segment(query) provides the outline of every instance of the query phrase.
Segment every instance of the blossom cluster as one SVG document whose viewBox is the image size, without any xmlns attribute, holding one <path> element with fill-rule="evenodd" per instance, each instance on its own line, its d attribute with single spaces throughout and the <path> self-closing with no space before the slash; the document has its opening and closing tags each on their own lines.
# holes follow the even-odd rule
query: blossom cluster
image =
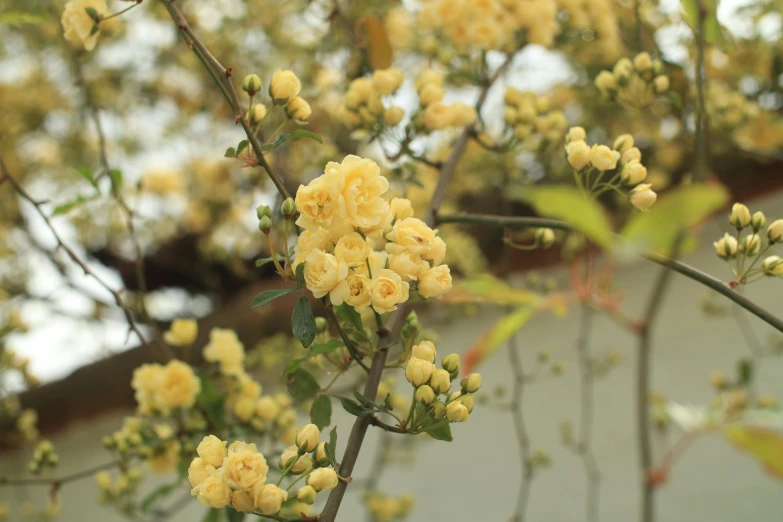
<svg viewBox="0 0 783 522">
<path fill-rule="evenodd" d="M 622 104 L 634 107 L 641 108 L 648 106 L 658 95 L 663 94 L 669 90 L 669 78 L 663 72 L 663 62 L 658 59 L 652 59 L 646 51 L 635 56 L 632 60 L 624 57 L 618 60 L 611 71 L 604 70 L 599 73 L 595 80 L 595 85 L 606 99 L 615 100 Z"/>
<path fill-rule="evenodd" d="M 428 225 L 414 217 L 410 201 L 397 197 L 388 202 L 384 198 L 390 184 L 381 174 L 378 165 L 371 160 L 349 155 L 341 163 L 331 162 L 327 164 L 324 173 L 306 185 L 300 186 L 296 195 L 297 225 L 305 229 L 300 236 L 295 248 L 294 267 L 304 262 L 304 282 L 316 298 L 328 296 L 333 305 L 347 304 L 360 311 L 370 308 L 380 314 L 390 312 L 408 300 L 411 283 L 423 298 L 439 298 L 452 288 L 449 266 L 442 264 L 447 246 Z"/>
<path fill-rule="evenodd" d="M 405 372 L 406 379 L 415 387 L 415 400 L 425 405 L 428 412 L 432 413 L 435 418 L 441 418 L 445 415 L 449 422 L 463 422 L 468 420 L 469 414 L 473 411 L 474 401 L 473 394 L 481 387 L 481 376 L 477 373 L 473 373 L 466 376 L 460 381 L 461 391 L 450 392 L 452 381 L 458 377 L 460 370 L 460 360 L 457 354 L 446 355 L 441 362 L 441 368 L 437 368 L 434 363 L 436 358 L 436 350 L 434 344 L 429 341 L 424 341 L 412 347 L 411 356 L 406 365 Z"/>
<path fill-rule="evenodd" d="M 776 254 L 761 258 L 775 244 L 783 242 L 783 219 L 778 219 L 767 225 L 767 219 L 763 212 L 759 211 L 752 214 L 747 206 L 741 203 L 734 203 L 729 218 L 729 223 L 735 228 L 736 234 L 725 233 L 723 237 L 714 243 L 716 255 L 730 263 L 735 277 L 733 285 L 750 283 L 767 276 L 783 278 L 783 259 Z M 742 235 L 744 229 L 749 229 L 749 234 Z M 761 260 L 760 267 L 755 266 Z M 766 233 L 761 232 L 766 226 Z"/>
<path fill-rule="evenodd" d="M 366 492 L 363 496 L 363 501 L 374 522 L 390 522 L 403 519 L 409 515 L 413 504 L 413 496 L 409 493 L 405 493 L 397 497 L 388 495 L 373 491 L 374 492 Z"/>
<path fill-rule="evenodd" d="M 376 132 L 387 126 L 397 125 L 404 118 L 404 110 L 397 106 L 384 104 L 383 97 L 391 95 L 398 91 L 404 80 L 404 75 L 401 70 L 393 68 L 374 71 L 372 78 L 359 77 L 353 80 L 343 99 L 343 103 L 338 110 L 338 116 L 345 125 L 351 128 L 361 128 Z"/>
<path fill-rule="evenodd" d="M 419 125 L 430 131 L 439 130 L 455 127 L 463 127 L 473 123 L 478 117 L 475 109 L 466 103 L 458 102 L 447 104 L 441 102 L 445 96 L 443 75 L 433 69 L 427 68 L 416 79 L 415 86 L 422 111 L 414 119 Z"/>
<path fill-rule="evenodd" d="M 539 96 L 530 91 L 520 91 L 513 87 L 508 87 L 505 92 L 504 99 L 505 106 L 504 115 L 505 124 L 512 130 L 516 139 L 524 142 L 536 134 L 546 143 L 559 143 L 568 125 L 567 119 L 562 111 L 552 109 L 549 98 L 545 96 Z"/>
<path fill-rule="evenodd" d="M 301 122 L 306 121 L 312 113 L 311 107 L 307 101 L 299 95 L 301 90 L 301 82 L 293 71 L 277 69 L 273 74 L 268 90 L 269 94 L 273 101 L 274 105 L 284 106 L 286 117 Z M 250 74 L 245 77 L 242 84 L 242 88 L 250 98 L 251 107 L 247 114 L 247 118 L 252 125 L 261 125 L 268 113 L 267 107 L 262 103 L 252 104 L 253 97 L 262 89 L 262 82 L 259 76 L 255 74 Z"/>
<path fill-rule="evenodd" d="M 601 144 L 588 145 L 586 141 L 586 131 L 581 127 L 571 127 L 567 133 L 565 149 L 568 162 L 577 174 L 577 180 L 583 188 L 597 195 L 609 190 L 620 191 L 619 185 L 633 186 L 628 195 L 631 204 L 637 209 L 646 210 L 656 202 L 657 195 L 651 188 L 651 184 L 641 183 L 647 177 L 647 169 L 641 162 L 641 152 L 635 145 L 634 138 L 629 134 L 622 135 L 615 139 L 612 147 Z M 614 175 L 608 180 L 603 179 L 605 173 L 615 171 Z M 590 177 L 595 173 L 595 178 Z"/>
</svg>

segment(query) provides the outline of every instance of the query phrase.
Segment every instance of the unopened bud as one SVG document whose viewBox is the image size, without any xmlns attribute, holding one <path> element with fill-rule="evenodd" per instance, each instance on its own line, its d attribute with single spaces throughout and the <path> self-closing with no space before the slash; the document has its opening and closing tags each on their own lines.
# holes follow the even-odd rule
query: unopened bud
<svg viewBox="0 0 783 522">
<path fill-rule="evenodd" d="M 421 402 L 425 404 L 429 404 L 433 403 L 436 397 L 435 391 L 428 385 L 422 385 L 416 389 L 415 396 L 416 401 Z"/>
<path fill-rule="evenodd" d="M 445 405 L 441 402 L 436 402 L 431 405 L 432 413 L 433 417 L 436 419 L 442 418 L 445 413 Z"/>
<path fill-rule="evenodd" d="M 772 276 L 783 276 L 783 260 L 779 256 L 773 255 L 774 256 L 769 256 L 763 260 L 762 264 L 762 268 L 765 274 Z"/>
<path fill-rule="evenodd" d="M 318 466 L 324 466 L 328 465 L 330 461 L 326 452 L 326 442 L 319 442 L 314 453 L 314 463 Z"/>
<path fill-rule="evenodd" d="M 309 452 L 315 450 L 318 444 L 320 435 L 318 427 L 313 424 L 307 424 L 298 431 L 296 437 L 296 445 L 300 451 Z"/>
<path fill-rule="evenodd" d="M 323 333 L 327 331 L 328 329 L 328 321 L 323 317 L 315 317 L 316 331 L 318 333 Z"/>
<path fill-rule="evenodd" d="M 450 423 L 451 422 L 464 422 L 468 420 L 469 416 L 469 412 L 466 406 L 460 402 L 455 401 L 448 404 L 445 409 L 446 415 Z"/>
<path fill-rule="evenodd" d="M 548 248 L 553 244 L 555 240 L 555 236 L 554 231 L 550 228 L 538 228 L 535 233 L 535 244 L 543 248 Z"/>
<path fill-rule="evenodd" d="M 412 356 L 425 360 L 431 363 L 434 363 L 436 356 L 436 350 L 434 344 L 430 341 L 422 341 L 420 344 L 412 346 Z"/>
<path fill-rule="evenodd" d="M 281 211 L 284 216 L 289 217 L 295 215 L 296 211 L 296 206 L 295 202 L 293 198 L 290 197 L 285 199 L 281 207 Z"/>
<path fill-rule="evenodd" d="M 259 103 L 252 106 L 249 115 L 251 124 L 256 125 L 262 121 L 266 117 L 267 111 L 267 107 L 263 104 Z"/>
<path fill-rule="evenodd" d="M 767 235 L 770 243 L 777 243 L 783 241 L 783 219 L 778 219 L 770 224 L 767 230 Z"/>
<path fill-rule="evenodd" d="M 758 231 L 765 227 L 767 222 L 765 214 L 761 211 L 757 211 L 752 215 L 751 222 L 751 226 L 755 232 L 759 232 Z"/>
<path fill-rule="evenodd" d="M 743 253 L 747 256 L 752 256 L 757 254 L 760 249 L 760 239 L 757 234 L 753 234 L 744 237 L 741 242 L 739 246 L 739 251 Z"/>
<path fill-rule="evenodd" d="M 443 368 L 447 371 L 453 376 L 459 373 L 460 367 L 460 358 L 458 354 L 449 354 L 442 359 L 441 364 Z"/>
<path fill-rule="evenodd" d="M 747 206 L 740 203 L 735 203 L 732 207 L 729 219 L 730 223 L 736 228 L 740 230 L 748 226 L 751 222 L 751 215 Z"/>
<path fill-rule="evenodd" d="M 270 207 L 266 205 L 260 205 L 256 208 L 258 220 L 264 217 L 265 216 L 271 218 L 272 216 L 272 212 Z"/>
<path fill-rule="evenodd" d="M 475 393 L 480 388 L 481 384 L 481 378 L 480 374 L 476 373 L 472 373 L 463 378 L 460 383 L 464 391 L 468 393 Z"/>
<path fill-rule="evenodd" d="M 264 216 L 260 218 L 259 225 L 259 230 L 260 230 L 266 234 L 268 234 L 271 228 L 272 224 L 271 220 L 268 216 Z"/>
<path fill-rule="evenodd" d="M 738 249 L 738 243 L 736 238 L 727 233 L 721 238 L 721 239 L 713 243 L 716 251 L 717 255 L 723 259 L 732 259 L 737 255 Z"/>
<path fill-rule="evenodd" d="M 451 383 L 451 378 L 449 372 L 444 369 L 438 369 L 433 372 L 431 377 L 429 383 L 433 390 L 438 394 L 446 393 L 450 389 Z"/>
<path fill-rule="evenodd" d="M 251 96 L 255 95 L 261 88 L 262 84 L 261 80 L 259 76 L 255 74 L 251 74 L 246 76 L 242 84 L 242 89 L 246 92 Z"/>
<path fill-rule="evenodd" d="M 317 493 L 315 489 L 311 485 L 307 485 L 300 488 L 297 492 L 297 500 L 308 505 L 312 505 L 316 499 Z"/>
</svg>

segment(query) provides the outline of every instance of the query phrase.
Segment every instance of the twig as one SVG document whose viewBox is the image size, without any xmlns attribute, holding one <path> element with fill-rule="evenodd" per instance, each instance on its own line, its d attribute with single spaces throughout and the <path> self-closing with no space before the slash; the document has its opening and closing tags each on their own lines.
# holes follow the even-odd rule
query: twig
<svg viewBox="0 0 783 522">
<path fill-rule="evenodd" d="M 522 476 L 520 482 L 516 507 L 510 522 L 524 522 L 531 489 L 534 471 L 530 461 L 530 440 L 523 411 L 523 403 L 525 380 L 524 370 L 519 355 L 516 335 L 512 335 L 509 339 L 507 347 L 513 378 L 513 385 L 511 395 L 511 402 L 509 406 L 515 429 L 518 445 L 520 465 Z"/>
<path fill-rule="evenodd" d="M 369 372 L 370 368 L 365 364 L 352 341 L 346 334 L 339 323 L 330 304 L 326 305 L 327 319 L 334 325 L 337 330 L 351 357 L 365 372 Z"/>
<path fill-rule="evenodd" d="M 762 344 L 756 335 L 748 321 L 742 309 L 738 306 L 732 306 L 732 313 L 751 354 L 751 359 L 752 369 L 749 382 L 747 383 L 748 393 L 748 399 L 753 403 L 757 395 L 757 380 L 755 377 L 757 373 L 759 364 L 760 364 L 764 349 Z"/>
<path fill-rule="evenodd" d="M 120 461 L 112 461 L 65 476 L 57 478 L 41 478 L 19 479 L 10 479 L 6 477 L 0 477 L 0 486 L 13 485 L 44 485 L 48 486 L 52 485 L 59 486 L 94 475 L 96 472 L 117 467 L 121 464 Z"/>
<path fill-rule="evenodd" d="M 589 343 L 594 313 L 594 309 L 585 301 L 581 306 L 580 322 L 577 340 L 577 348 L 580 371 L 580 395 L 581 399 L 579 441 L 576 449 L 581 456 L 587 479 L 586 520 L 590 522 L 597 522 L 599 518 L 600 472 L 592 446 L 592 440 L 594 416 L 594 399 L 592 362 Z"/>
</svg>

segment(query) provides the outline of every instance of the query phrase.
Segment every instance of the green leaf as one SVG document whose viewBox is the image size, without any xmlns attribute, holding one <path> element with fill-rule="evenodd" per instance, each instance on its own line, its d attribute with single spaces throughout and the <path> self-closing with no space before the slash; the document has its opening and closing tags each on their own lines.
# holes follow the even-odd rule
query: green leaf
<svg viewBox="0 0 783 522">
<path fill-rule="evenodd" d="M 225 422 L 225 405 L 224 396 L 214 386 L 208 378 L 202 376 L 201 381 L 201 390 L 197 398 L 197 402 L 213 427 L 217 429 L 223 429 Z"/>
<path fill-rule="evenodd" d="M 315 320 L 309 300 L 304 295 L 298 299 L 292 314 L 292 327 L 293 333 L 302 343 L 304 347 L 309 347 L 315 339 L 316 333 L 316 325 Z"/>
<path fill-rule="evenodd" d="M 305 287 L 304 274 L 305 263 L 303 262 L 296 266 L 296 273 L 297 289 L 301 289 Z"/>
<path fill-rule="evenodd" d="M 88 167 L 79 167 L 74 169 L 80 176 L 82 176 L 96 191 L 100 190 L 97 183 L 90 168 Z"/>
<path fill-rule="evenodd" d="M 322 139 L 314 133 L 308 130 L 303 129 L 299 129 L 285 135 L 289 141 L 296 141 L 307 138 L 314 140 L 320 143 L 323 143 Z"/>
<path fill-rule="evenodd" d="M 369 413 L 368 411 L 357 402 L 349 398 L 343 397 L 337 397 L 340 401 L 345 411 L 352 415 L 359 417 L 363 416 Z"/>
<path fill-rule="evenodd" d="M 224 511 L 228 522 L 243 522 L 245 518 L 246 513 L 236 510 L 231 507 L 225 507 Z"/>
<path fill-rule="evenodd" d="M 213 509 L 209 508 L 202 520 L 202 522 L 221 522 L 222 518 L 223 511 L 221 510 Z"/>
<path fill-rule="evenodd" d="M 330 432 L 329 442 L 325 446 L 326 453 L 331 465 L 335 470 L 339 469 L 339 464 L 336 458 L 337 431 L 336 425 Z"/>
<path fill-rule="evenodd" d="M 93 20 L 97 22 L 100 21 L 100 16 L 96 9 L 92 7 L 86 7 L 85 10 L 88 15 Z"/>
<path fill-rule="evenodd" d="M 230 147 L 226 149 L 226 151 L 223 157 L 231 158 L 235 158 L 237 154 L 236 150 L 232 147 Z"/>
<path fill-rule="evenodd" d="M 444 418 L 433 422 L 432 424 L 421 430 L 425 432 L 434 439 L 449 442 L 454 441 L 451 433 L 449 421 Z"/>
<path fill-rule="evenodd" d="M 54 209 L 51 215 L 52 217 L 55 216 L 68 213 L 75 208 L 84 204 L 98 199 L 98 195 L 94 196 L 86 197 L 82 195 L 78 195 L 75 199 L 57 206 Z"/>
<path fill-rule="evenodd" d="M 312 399 L 320 389 L 318 382 L 310 373 L 300 368 L 287 375 L 287 386 L 289 394 L 295 399 L 301 401 Z"/>
<path fill-rule="evenodd" d="M 754 370 L 752 361 L 748 359 L 741 359 L 738 363 L 738 384 L 743 387 L 748 385 L 752 381 L 753 375 L 753 370 Z"/>
<path fill-rule="evenodd" d="M 260 308 L 274 300 L 298 290 L 294 287 L 289 287 L 289 288 L 270 290 L 265 291 L 257 295 L 253 300 L 251 306 L 253 308 Z"/>
<path fill-rule="evenodd" d="M 177 469 L 178 475 L 181 479 L 187 477 L 190 463 L 191 461 L 188 459 L 181 458 L 177 464 Z"/>
<path fill-rule="evenodd" d="M 682 0 L 685 21 L 695 32 L 698 25 L 700 3 L 706 11 L 704 22 L 704 41 L 710 44 L 721 44 L 725 42 L 723 31 L 718 21 L 717 14 L 717 6 L 718 0 Z"/>
<path fill-rule="evenodd" d="M 273 262 L 273 258 L 271 257 L 267 257 L 269 258 L 264 258 L 256 260 L 255 265 L 256 263 L 256 267 L 261 267 L 265 266 L 265 265 Z M 277 259 L 280 263 L 285 261 L 285 257 L 281 255 L 277 255 Z"/>
<path fill-rule="evenodd" d="M 523 192 L 512 192 L 511 197 L 525 200 L 533 206 L 538 215 L 562 220 L 567 222 L 573 229 L 581 232 L 589 239 L 604 249 L 611 249 L 613 241 L 613 232 L 603 208 L 594 198 L 581 192 L 575 187 L 561 185 L 557 186 L 544 186 L 525 188 Z"/>
<path fill-rule="evenodd" d="M 322 430 L 331 423 L 332 407 L 329 396 L 325 395 L 321 395 L 316 398 L 311 407 L 310 414 L 311 422 L 317 426 L 321 430 Z"/>
<path fill-rule="evenodd" d="M 111 187 L 112 193 L 116 194 L 122 186 L 123 176 L 121 170 L 117 169 L 111 169 L 108 173 L 109 179 L 110 177 Z"/>
<path fill-rule="evenodd" d="M 243 140 L 241 141 L 240 141 L 236 149 L 236 151 L 235 156 L 239 156 L 244 149 L 247 148 L 248 144 L 249 144 L 248 140 Z"/>
<path fill-rule="evenodd" d="M 634 214 L 624 227 L 621 233 L 627 242 L 624 246 L 635 250 L 667 253 L 672 246 L 678 234 L 703 222 L 713 213 L 723 207 L 728 199 L 728 192 L 724 186 L 714 183 L 699 183 L 679 187 L 663 195 L 649 211 Z"/>
<path fill-rule="evenodd" d="M 46 21 L 46 17 L 41 14 L 28 13 L 9 11 L 11 12 L 0 13 L 0 24 L 5 24 L 14 26 L 28 24 L 40 24 Z"/>
<path fill-rule="evenodd" d="M 726 439 L 739 449 L 749 454 L 757 460 L 767 472 L 779 479 L 783 479 L 783 434 L 777 431 L 768 428 L 752 426 L 733 425 L 724 428 L 722 432 Z"/>
<path fill-rule="evenodd" d="M 464 279 L 455 284 L 453 289 L 444 297 L 444 301 L 451 304 L 476 303 L 482 304 L 489 303 L 500 305 L 522 306 L 526 305 L 533 306 L 539 303 L 542 299 L 540 295 L 533 291 L 525 288 L 515 288 L 490 274 L 480 274 L 469 279 Z"/>
<path fill-rule="evenodd" d="M 471 346 L 465 353 L 463 359 L 464 373 L 470 373 L 482 362 L 497 351 L 500 347 L 527 323 L 535 309 L 528 307 L 524 307 L 516 310 L 500 319 Z"/>
<path fill-rule="evenodd" d="M 309 348 L 307 355 L 301 358 L 289 361 L 286 366 L 284 372 L 286 374 L 295 372 L 305 361 L 317 355 L 334 351 L 343 347 L 344 345 L 341 341 L 331 340 L 325 343 L 314 345 Z"/>
<path fill-rule="evenodd" d="M 352 307 L 346 304 L 342 304 L 334 309 L 338 318 L 342 322 L 351 326 L 356 330 L 363 332 L 364 330 L 364 326 L 360 314 Z"/>
<path fill-rule="evenodd" d="M 180 486 L 179 482 L 176 483 L 163 485 L 153 490 L 150 494 L 145 497 L 141 504 L 141 509 L 142 513 L 146 513 L 153 503 L 160 498 L 165 497 L 174 490 Z"/>
</svg>

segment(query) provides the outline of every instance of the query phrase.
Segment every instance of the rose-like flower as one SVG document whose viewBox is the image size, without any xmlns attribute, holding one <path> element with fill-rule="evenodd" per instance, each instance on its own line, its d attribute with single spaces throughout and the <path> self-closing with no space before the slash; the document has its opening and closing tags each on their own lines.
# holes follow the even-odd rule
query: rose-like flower
<svg viewBox="0 0 783 522">
<path fill-rule="evenodd" d="M 738 242 L 736 238 L 727 233 L 722 238 L 713 244 L 718 256 L 724 259 L 732 259 L 737 255 L 738 249 Z"/>
<path fill-rule="evenodd" d="M 657 194 L 651 189 L 651 185 L 642 183 L 636 186 L 629 194 L 629 200 L 634 207 L 640 210 L 645 210 L 651 207 L 655 202 L 657 198 Z"/>
<path fill-rule="evenodd" d="M 433 246 L 435 239 L 435 232 L 422 221 L 416 218 L 411 217 L 395 221 L 392 231 L 388 233 L 386 237 L 390 242 L 385 247 L 388 252 L 392 254 L 400 254 L 406 251 L 424 256 L 429 253 Z"/>
<path fill-rule="evenodd" d="M 198 326 L 196 321 L 192 319 L 176 319 L 171 324 L 169 330 L 165 332 L 163 336 L 166 343 L 175 346 L 187 346 L 192 344 L 196 339 L 198 332 Z"/>
<path fill-rule="evenodd" d="M 567 155 L 567 159 L 572 168 L 576 170 L 580 170 L 588 165 L 591 160 L 591 154 L 592 152 L 590 146 L 583 140 L 575 140 L 569 142 L 565 147 Z"/>
<path fill-rule="evenodd" d="M 393 198 L 390 203 L 390 209 L 395 219 L 400 220 L 408 218 L 413 217 L 414 213 L 410 200 L 406 198 Z"/>
<path fill-rule="evenodd" d="M 408 282 L 418 280 L 429 268 L 429 264 L 425 261 L 417 254 L 410 252 L 403 252 L 403 253 L 391 256 L 389 260 L 389 269 L 400 275 L 404 281 Z"/>
<path fill-rule="evenodd" d="M 297 492 L 297 499 L 305 504 L 309 505 L 313 504 L 316 498 L 317 494 L 316 489 L 309 485 L 307 485 L 300 488 Z"/>
<path fill-rule="evenodd" d="M 160 386 L 158 393 L 162 404 L 168 407 L 181 407 L 188 408 L 195 404 L 196 397 L 201 389 L 201 385 L 191 366 L 179 360 L 172 360 L 164 366 L 160 379 Z"/>
<path fill-rule="evenodd" d="M 159 402 L 158 392 L 161 384 L 161 380 L 163 372 L 163 366 L 156 364 L 143 364 L 134 370 L 131 385 L 135 392 L 135 398 L 141 412 L 150 414 L 164 406 Z"/>
<path fill-rule="evenodd" d="M 406 378 L 412 385 L 417 387 L 427 383 L 434 372 L 435 368 L 433 363 L 416 357 L 411 357 L 407 363 L 405 372 Z"/>
<path fill-rule="evenodd" d="M 742 229 L 748 226 L 751 221 L 751 215 L 747 206 L 741 203 L 734 203 L 730 214 L 729 221 L 735 228 Z"/>
<path fill-rule="evenodd" d="M 248 451 L 255 445 L 248 445 L 244 446 L 235 446 L 236 450 L 231 448 L 221 468 L 224 473 L 224 477 L 227 484 L 233 489 L 243 490 L 254 488 L 263 483 L 266 479 L 268 471 L 268 465 L 264 455 L 257 451 Z"/>
<path fill-rule="evenodd" d="M 367 308 L 371 302 L 370 288 L 371 280 L 365 275 L 361 273 L 351 273 L 330 292 L 330 300 L 336 307 L 344 302 L 356 309 L 357 311 L 361 311 Z"/>
<path fill-rule="evenodd" d="M 471 124 L 475 122 L 478 116 L 478 115 L 474 107 L 468 104 L 461 102 L 456 102 L 449 106 L 451 113 L 451 125 L 457 127 L 463 127 Z"/>
<path fill-rule="evenodd" d="M 296 437 L 296 446 L 301 450 L 305 452 L 311 452 L 317 447 L 320 436 L 320 430 L 313 424 L 307 424 L 298 431 Z"/>
<path fill-rule="evenodd" d="M 571 127 L 566 135 L 566 143 L 569 143 L 573 141 L 586 141 L 586 132 L 584 128 L 580 126 L 575 126 Z"/>
<path fill-rule="evenodd" d="M 86 8 L 92 8 L 100 15 L 106 15 L 108 12 L 108 8 L 104 0 L 72 0 L 65 5 L 61 19 L 65 39 L 72 44 L 83 47 L 86 51 L 90 51 L 94 49 L 100 33 L 100 23 L 98 27 L 99 30 L 93 33 L 93 27 L 97 24 L 87 12 Z"/>
<path fill-rule="evenodd" d="M 296 97 L 299 93 L 301 89 L 301 83 L 297 76 L 290 70 L 278 70 L 274 72 L 269 88 L 270 96 L 278 103 L 282 102 L 284 103 L 291 98 Z"/>
<path fill-rule="evenodd" d="M 621 156 L 619 152 L 611 149 L 604 145 L 597 144 L 592 146 L 590 161 L 592 165 L 600 171 L 604 171 L 616 168 L 617 163 Z"/>
<path fill-rule="evenodd" d="M 330 230 L 340 221 L 340 200 L 341 176 L 339 172 L 328 168 L 334 164 L 330 162 L 325 173 L 312 181 L 307 185 L 300 185 L 295 196 L 296 206 L 299 213 L 296 224 L 304 229 L 316 231 L 320 228 Z"/>
<path fill-rule="evenodd" d="M 220 467 L 226 455 L 226 442 L 213 435 L 208 435 L 203 438 L 196 449 L 197 453 L 206 465 L 210 465 L 216 468 Z"/>
<path fill-rule="evenodd" d="M 404 79 L 404 74 L 400 69 L 392 68 L 379 70 L 374 71 L 372 78 L 372 85 L 375 92 L 382 95 L 386 95 L 391 94 L 398 90 Z"/>
<path fill-rule="evenodd" d="M 392 106 L 384 110 L 383 117 L 384 121 L 387 125 L 392 126 L 396 125 L 401 122 L 405 114 L 404 110 L 400 107 L 396 106 Z"/>
<path fill-rule="evenodd" d="M 265 515 L 272 515 L 279 512 L 283 503 L 288 499 L 288 492 L 272 484 L 266 484 L 259 488 L 255 504 L 259 511 Z"/>
<path fill-rule="evenodd" d="M 621 154 L 621 163 L 625 164 L 634 161 L 641 161 L 641 151 L 635 146 L 630 148 Z"/>
<path fill-rule="evenodd" d="M 469 413 L 467 407 L 459 401 L 454 401 L 446 405 L 445 412 L 447 419 L 451 422 L 463 422 L 467 421 L 469 417 Z"/>
<path fill-rule="evenodd" d="M 318 468 L 307 477 L 307 484 L 313 487 L 317 492 L 330 490 L 337 486 L 339 480 L 336 472 L 330 468 Z"/>
<path fill-rule="evenodd" d="M 349 267 L 354 267 L 365 263 L 370 249 L 365 239 L 359 233 L 355 232 L 342 237 L 337 243 L 334 249 L 334 256 L 340 261 L 344 263 Z"/>
<path fill-rule="evenodd" d="M 420 295 L 425 298 L 436 298 L 440 299 L 446 293 L 452 289 L 452 279 L 448 265 L 440 265 L 429 269 L 423 274 L 418 282 L 417 290 Z"/>
<path fill-rule="evenodd" d="M 256 415 L 261 419 L 265 421 L 271 421 L 277 418 L 280 412 L 280 406 L 274 398 L 270 396 L 262 396 L 256 402 Z"/>
<path fill-rule="evenodd" d="M 437 369 L 433 371 L 429 381 L 430 387 L 438 394 L 446 393 L 450 389 L 451 383 L 450 373 L 444 369 Z"/>
<path fill-rule="evenodd" d="M 783 276 L 783 260 L 779 256 L 773 255 L 765 258 L 762 263 L 762 268 L 765 274 L 772 276 Z"/>
<path fill-rule="evenodd" d="M 198 501 L 205 505 L 214 509 L 221 509 L 227 506 L 231 500 L 231 490 L 225 480 L 221 471 L 217 471 L 214 475 L 208 477 L 200 484 L 191 490 L 191 495 L 196 496 Z"/>
<path fill-rule="evenodd" d="M 411 352 L 412 356 L 413 356 L 431 363 L 434 363 L 436 356 L 436 350 L 434 344 L 430 341 L 423 341 L 418 344 L 413 346 Z"/>
<path fill-rule="evenodd" d="M 409 284 L 401 279 L 399 275 L 393 271 L 388 269 L 384 269 L 374 274 L 369 286 L 369 290 L 372 308 L 379 314 L 390 312 L 397 309 L 397 305 L 408 300 L 409 294 Z"/>
<path fill-rule="evenodd" d="M 222 374 L 235 375 L 239 375 L 242 371 L 245 355 L 244 347 L 233 330 L 217 328 L 213 328 L 210 332 L 210 340 L 203 350 L 204 359 L 208 362 L 219 363 Z"/>
<path fill-rule="evenodd" d="M 637 159 L 624 164 L 621 171 L 621 178 L 623 182 L 629 185 L 636 185 L 644 181 L 647 175 L 647 170 Z"/>
<path fill-rule="evenodd" d="M 445 258 L 447 247 L 443 239 L 438 236 L 436 236 L 433 240 L 430 248 L 428 252 L 422 252 L 422 258 L 431 262 L 432 266 L 436 266 L 441 264 Z"/>
<path fill-rule="evenodd" d="M 293 119 L 301 121 L 306 121 L 312 113 L 312 109 L 308 102 L 301 97 L 295 96 L 288 102 L 287 111 Z"/>
<path fill-rule="evenodd" d="M 438 102 L 428 104 L 422 115 L 422 120 L 425 126 L 426 127 L 431 130 L 441 130 L 452 126 L 453 118 L 453 113 L 450 109 L 450 107 Z"/>
<path fill-rule="evenodd" d="M 443 358 L 441 362 L 441 366 L 446 370 L 453 376 L 459 373 L 460 365 L 460 358 L 458 354 L 450 354 Z"/>
<path fill-rule="evenodd" d="M 313 250 L 318 249 L 327 252 L 331 250 L 333 245 L 330 233 L 326 230 L 322 228 L 318 228 L 313 230 L 305 230 L 300 234 L 295 247 L 295 257 L 293 263 L 294 268 L 304 261 Z"/>
<path fill-rule="evenodd" d="M 381 196 L 387 192 L 389 187 L 388 179 L 380 175 L 380 169 L 374 161 L 349 154 L 343 160 L 341 164 L 334 162 L 328 163 L 325 170 L 325 176 L 339 176 L 338 188 L 340 192 L 339 201 L 340 216 L 355 227 L 364 228 L 377 226 L 388 211 L 388 204 Z"/>
<path fill-rule="evenodd" d="M 472 373 L 462 378 L 460 384 L 464 391 L 468 393 L 475 393 L 480 388 L 481 384 L 481 375 L 477 373 Z"/>
<path fill-rule="evenodd" d="M 306 259 L 304 274 L 305 283 L 308 289 L 313 293 L 314 297 L 319 298 L 327 294 L 348 276 L 348 268 L 346 264 L 337 259 L 334 255 L 326 253 L 316 248 L 310 253 Z"/>
<path fill-rule="evenodd" d="M 232 492 L 231 499 L 231 504 L 238 512 L 251 513 L 255 510 L 256 498 L 256 489 L 250 489 L 248 490 L 240 490 Z"/>
<path fill-rule="evenodd" d="M 778 219 L 770 224 L 767 230 L 767 235 L 770 243 L 777 243 L 783 241 L 783 219 Z"/>
<path fill-rule="evenodd" d="M 191 463 L 188 469 L 188 480 L 191 488 L 195 488 L 204 482 L 208 477 L 213 476 L 216 472 L 215 467 L 205 463 L 204 459 L 196 457 Z"/>
</svg>

